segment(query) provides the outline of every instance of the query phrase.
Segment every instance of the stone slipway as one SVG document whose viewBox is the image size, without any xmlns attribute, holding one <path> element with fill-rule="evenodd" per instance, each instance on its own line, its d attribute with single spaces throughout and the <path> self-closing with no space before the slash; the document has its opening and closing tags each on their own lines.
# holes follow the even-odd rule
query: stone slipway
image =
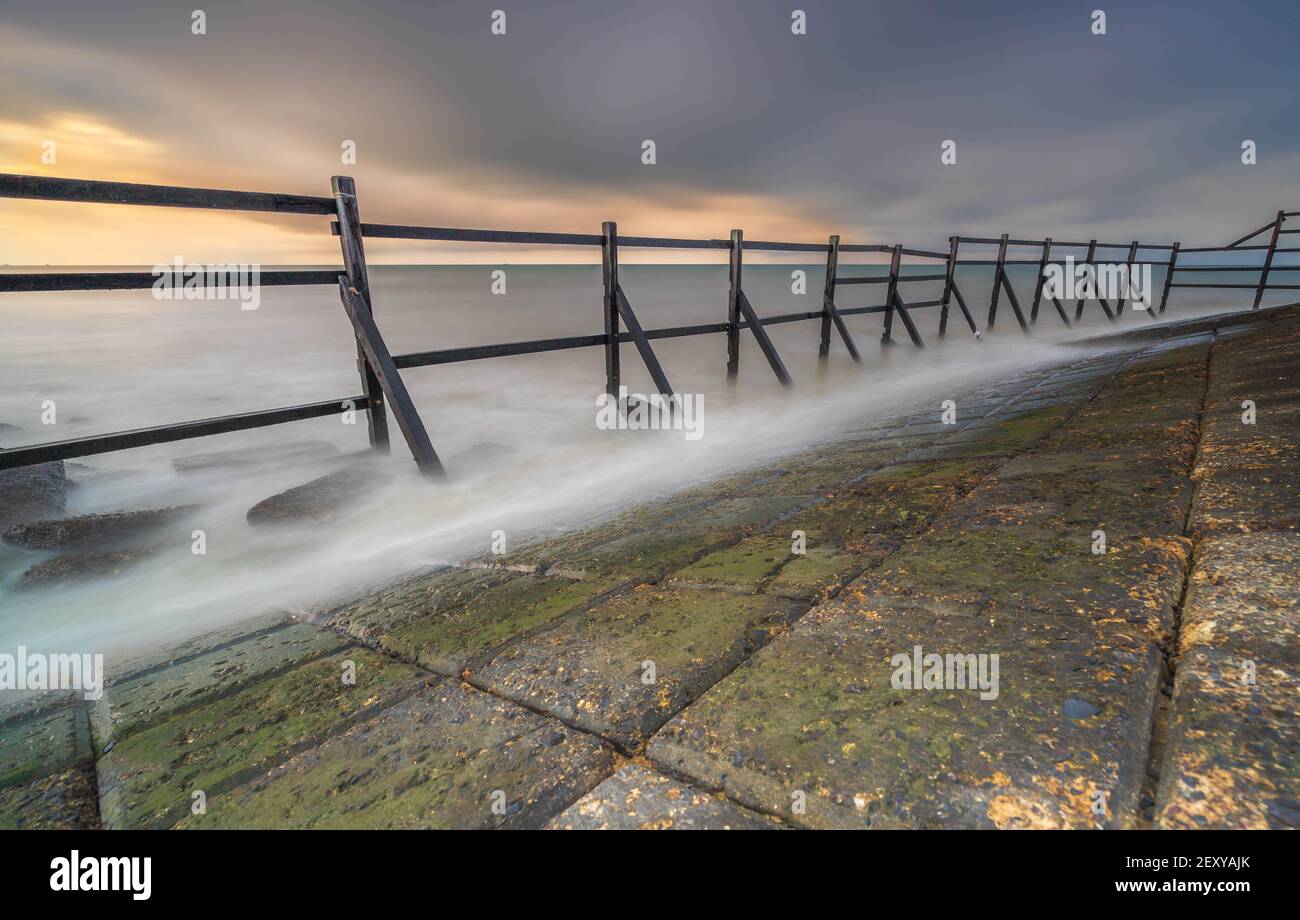
<svg viewBox="0 0 1300 920">
<path fill-rule="evenodd" d="M 0 827 L 953 827 L 1293 826 L 1296 819 L 1296 466 L 1300 316 L 1289 308 L 1142 330 L 1139 341 L 957 394 L 958 425 L 941 425 L 937 405 L 870 422 L 833 444 L 683 491 L 573 532 L 536 535 L 511 556 L 415 573 L 299 617 L 270 615 L 115 668 L 103 700 L 37 699 L 0 713 Z M 978 690 L 895 690 L 890 659 L 919 645 L 926 652 L 1000 655 L 997 699 L 982 699 Z M 1241 400 L 1256 401 L 1256 425 L 1241 426 Z M 1105 531 L 1107 552 L 1094 555 L 1095 531 Z M 798 530 L 807 552 L 791 552 Z"/>
</svg>

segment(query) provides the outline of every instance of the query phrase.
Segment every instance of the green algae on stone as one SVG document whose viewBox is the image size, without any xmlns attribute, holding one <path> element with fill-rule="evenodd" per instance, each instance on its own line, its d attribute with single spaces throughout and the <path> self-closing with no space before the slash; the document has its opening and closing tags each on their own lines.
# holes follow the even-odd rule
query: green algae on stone
<svg viewBox="0 0 1300 920">
<path fill-rule="evenodd" d="M 439 614 L 462 604 L 484 591 L 501 585 L 515 577 L 514 573 L 495 569 L 443 567 L 436 570 L 402 578 L 370 592 L 358 599 L 334 606 L 314 616 L 314 620 L 368 643 L 377 643 L 381 636 L 394 632 L 424 617 Z"/>
<path fill-rule="evenodd" d="M 672 573 L 667 579 L 671 582 L 683 582 L 706 586 L 725 586 L 753 593 L 788 560 L 792 558 L 792 540 L 783 536 L 761 536 L 750 538 L 707 555 L 693 563 Z"/>
<path fill-rule="evenodd" d="M 852 553 L 824 546 L 810 546 L 805 554 L 791 557 L 775 576 L 764 587 L 764 592 L 772 595 L 810 601 L 829 595 L 866 567 L 876 562 L 878 557 L 870 551 L 856 551 L 864 546 L 859 543 Z M 890 551 L 891 547 L 882 548 L 882 552 Z"/>
<path fill-rule="evenodd" d="M 93 708 L 93 727 L 98 745 L 102 750 L 111 739 L 120 739 L 179 711 L 218 696 L 227 695 L 266 676 L 304 662 L 337 651 L 346 641 L 334 632 L 309 624 L 293 624 L 269 631 L 255 633 L 241 642 L 223 643 L 211 652 L 195 655 L 166 668 L 149 670 L 139 675 L 111 682 Z"/>
<path fill-rule="evenodd" d="M 618 594 L 504 647 L 490 663 L 470 676 L 473 684 L 615 741 L 626 750 L 635 749 L 650 732 L 796 618 L 802 607 L 782 599 L 683 586 L 645 587 Z"/>
<path fill-rule="evenodd" d="M 64 771 L 48 774 L 19 785 L 0 787 L 0 830 L 60 830 L 93 829 L 98 826 L 96 789 L 93 763 L 88 761 Z"/>
<path fill-rule="evenodd" d="M 789 821 L 813 827 L 1057 826 L 1080 827 L 1125 823 L 1133 817 L 1145 764 L 1146 735 L 1119 727 L 1148 724 L 1161 669 L 1154 646 L 1140 641 L 1111 645 L 1089 624 L 1009 615 L 994 619 L 917 604 L 869 598 L 838 603 L 815 611 L 670 721 L 653 738 L 647 753 L 660 766 L 757 809 L 779 813 Z M 1000 654 L 997 698 L 984 699 L 979 689 L 911 690 L 894 687 L 894 655 L 911 655 L 916 644 L 928 652 Z M 1066 700 L 1082 696 L 1097 701 L 1098 716 L 1079 722 L 1062 713 Z M 1111 808 L 1099 817 L 1092 812 L 1093 793 L 1104 792 Z"/>
<path fill-rule="evenodd" d="M 5 711 L 0 727 L 0 788 L 23 784 L 50 774 L 61 772 L 79 763 L 88 762 L 92 756 L 88 720 L 81 693 L 47 692 Z"/>
<path fill-rule="evenodd" d="M 380 646 L 390 653 L 444 675 L 456 676 L 475 663 L 475 659 L 499 644 L 548 622 L 583 604 L 612 587 L 614 582 L 527 575 L 515 575 L 507 580 L 485 590 L 457 606 L 426 616 L 395 632 L 380 637 Z"/>
<path fill-rule="evenodd" d="M 613 752 L 607 745 L 518 706 L 446 680 L 354 726 L 239 787 L 209 798 L 206 814 L 185 818 L 181 828 L 536 828 L 595 785 L 613 769 Z"/>
<path fill-rule="evenodd" d="M 415 669 L 364 649 L 354 648 L 269 677 L 232 694 L 171 716 L 116 743 L 98 761 L 103 822 L 110 827 L 166 827 L 190 811 L 193 792 L 200 791 L 210 797 L 234 786 L 345 729 L 350 724 L 419 691 L 429 678 Z M 350 686 L 344 682 L 348 660 L 355 665 L 356 683 Z"/>
</svg>

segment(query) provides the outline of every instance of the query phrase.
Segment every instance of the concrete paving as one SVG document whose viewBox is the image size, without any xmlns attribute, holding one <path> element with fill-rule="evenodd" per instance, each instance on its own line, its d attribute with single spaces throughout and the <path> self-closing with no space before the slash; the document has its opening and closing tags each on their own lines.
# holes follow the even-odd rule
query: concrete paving
<svg viewBox="0 0 1300 920">
<path fill-rule="evenodd" d="M 803 827 L 1289 827 L 1300 813 L 1296 560 L 1300 547 L 1300 312 L 1293 308 L 1147 328 L 1131 338 L 1081 348 L 1078 358 L 958 393 L 958 424 L 945 426 L 929 404 L 865 423 L 841 440 L 658 499 L 574 531 L 538 535 L 509 554 L 416 572 L 297 616 L 272 613 L 114 668 L 102 700 L 52 695 L 0 710 L 0 827 L 770 828 Z"/>
</svg>

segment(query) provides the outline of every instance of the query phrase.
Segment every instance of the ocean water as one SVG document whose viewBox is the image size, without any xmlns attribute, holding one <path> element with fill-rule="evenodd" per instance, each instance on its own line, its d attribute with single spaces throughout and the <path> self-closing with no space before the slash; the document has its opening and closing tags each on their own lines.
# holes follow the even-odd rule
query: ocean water
<svg viewBox="0 0 1300 920">
<path fill-rule="evenodd" d="M 1047 303 L 1031 338 L 1021 336 L 1004 297 L 995 332 L 975 342 L 953 304 L 947 339 L 937 339 L 937 307 L 913 314 L 928 347 L 916 353 L 896 320 L 894 349 L 880 348 L 880 314 L 846 319 L 865 361 L 855 366 L 835 336 L 829 362 L 817 362 L 817 320 L 767 327 L 797 386 L 787 393 L 778 386 L 750 334 L 743 333 L 739 382 L 728 385 L 724 334 L 655 341 L 654 346 L 675 391 L 703 397 L 702 438 L 689 441 L 682 432 L 602 431 L 596 427 L 596 399 L 605 384 L 601 347 L 407 370 L 403 375 L 450 476 L 437 486 L 418 477 L 391 415 L 392 456 L 367 460 L 374 475 L 354 514 L 337 524 L 250 529 L 244 515 L 254 502 L 339 468 L 339 461 L 285 463 L 261 468 L 177 474 L 173 457 L 302 440 L 326 440 L 348 454 L 366 448 L 365 416 L 349 427 L 335 417 L 85 458 L 71 468 L 70 515 L 194 503 L 193 527 L 205 530 L 207 553 L 193 555 L 188 527 L 153 559 L 110 579 L 52 589 L 14 591 L 14 580 L 40 555 L 0 548 L 0 649 L 100 652 L 112 660 L 278 607 L 297 609 L 430 563 L 484 554 L 498 529 L 512 540 L 538 528 L 571 527 L 707 478 L 803 448 L 910 405 L 954 399 L 979 383 L 1080 354 L 1062 343 L 1111 329 L 1094 302 L 1074 329 L 1064 329 Z M 6 294 L 0 297 L 0 420 L 0 444 L 12 446 L 350 396 L 359 393 L 354 340 L 334 289 L 322 287 L 263 288 L 259 309 L 244 312 L 236 301 L 156 301 L 149 291 Z M 599 264 L 570 266 L 507 265 L 371 267 L 375 316 L 393 353 L 602 332 Z M 622 283 L 644 328 L 724 321 L 728 286 L 726 266 L 624 265 Z M 820 265 L 746 265 L 745 288 L 759 315 L 818 310 L 823 286 Z M 1167 319 L 1249 306 L 1250 291 L 1174 290 Z M 971 267 L 959 273 L 959 284 L 983 327 L 992 269 Z M 622 348 L 623 379 L 633 393 L 653 389 L 633 345 Z M 880 303 L 884 285 L 841 287 L 841 307 Z M 922 281 L 902 288 L 911 301 L 938 299 L 942 284 Z M 1010 269 L 1026 311 L 1035 268 Z M 506 270 L 506 294 L 492 295 L 490 272 Z M 807 294 L 792 294 L 792 270 L 807 272 Z M 844 266 L 840 275 L 880 273 L 882 265 Z M 1196 280 L 1241 282 L 1247 275 L 1208 273 Z M 1149 325 L 1146 314 L 1125 312 L 1123 327 Z M 56 425 L 41 424 L 47 400 L 56 406 Z"/>
</svg>

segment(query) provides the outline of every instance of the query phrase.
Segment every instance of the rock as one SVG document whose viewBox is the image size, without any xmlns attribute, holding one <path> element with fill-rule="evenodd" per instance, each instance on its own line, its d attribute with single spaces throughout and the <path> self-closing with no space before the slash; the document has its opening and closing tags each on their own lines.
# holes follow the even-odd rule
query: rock
<svg viewBox="0 0 1300 920">
<path fill-rule="evenodd" d="M 119 548 L 139 543 L 143 537 L 152 536 L 159 530 L 183 518 L 194 510 L 196 506 L 175 506 L 163 508 L 87 515 L 63 519 L 33 521 L 13 526 L 3 533 L 5 543 L 31 550 L 54 550 Z"/>
<path fill-rule="evenodd" d="M 1061 709 L 1063 714 L 1069 718 L 1077 720 L 1085 719 L 1097 714 L 1100 710 L 1096 705 L 1077 697 L 1071 697 L 1064 702 Z"/>
<path fill-rule="evenodd" d="M 65 509 L 68 483 L 63 460 L 0 471 L 0 528 L 19 522 L 63 515 Z M 0 433 L 19 430 L 14 426 L 0 422 Z"/>
<path fill-rule="evenodd" d="M 357 499 L 365 485 L 372 483 L 378 474 L 371 470 L 351 467 L 319 478 L 264 499 L 252 507 L 247 514 L 247 521 L 253 525 L 316 522 L 327 522 L 334 519 L 349 501 Z"/>
<path fill-rule="evenodd" d="M 241 468 L 328 459 L 338 456 L 338 448 L 329 442 L 317 441 L 297 441 L 271 446 L 240 449 L 180 457 L 173 459 L 173 466 L 179 472 L 191 472 L 214 468 Z"/>
<path fill-rule="evenodd" d="M 20 578 L 16 587 L 23 590 L 41 587 L 50 587 L 79 580 L 117 575 L 123 569 L 156 555 L 157 550 L 152 548 L 138 548 L 123 551 L 78 553 L 60 556 L 37 564 L 26 570 Z"/>
</svg>

